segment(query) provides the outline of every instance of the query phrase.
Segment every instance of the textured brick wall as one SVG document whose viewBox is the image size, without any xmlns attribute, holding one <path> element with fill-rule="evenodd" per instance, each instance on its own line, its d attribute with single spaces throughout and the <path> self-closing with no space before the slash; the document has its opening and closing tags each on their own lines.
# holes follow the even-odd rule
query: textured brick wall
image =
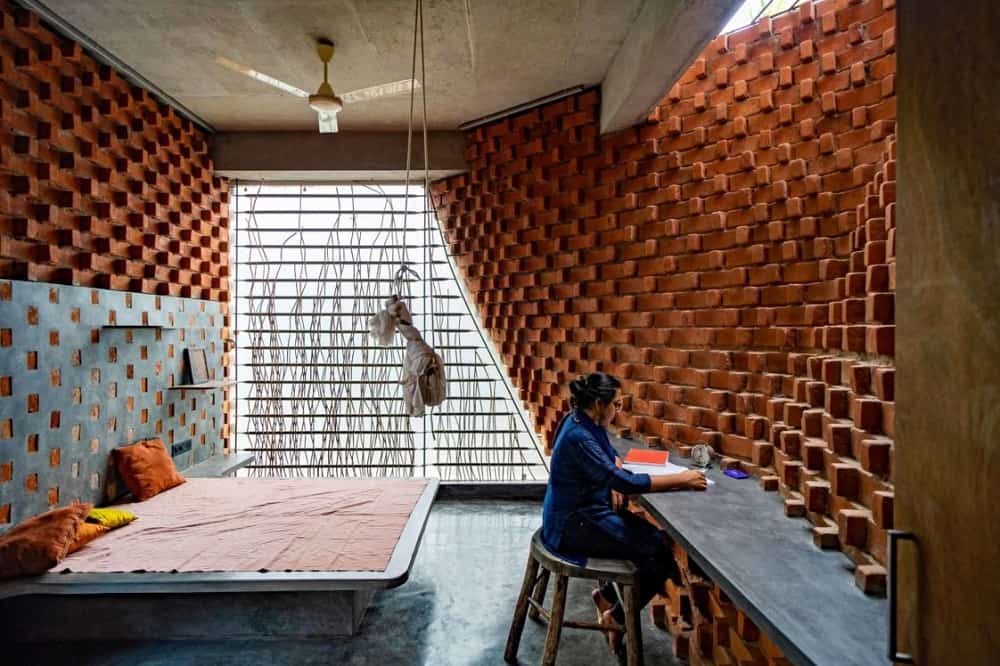
<svg viewBox="0 0 1000 666">
<path fill-rule="evenodd" d="M 895 203 L 895 12 L 893 0 L 831 0 L 811 4 L 714 40 L 640 126 L 599 137 L 597 91 L 589 91 L 470 132 L 468 151 L 471 173 L 435 183 L 433 191 L 439 215 L 481 315 L 538 427 L 549 440 L 565 404 L 567 381 L 577 374 L 600 369 L 621 377 L 630 400 L 619 425 L 654 444 L 681 447 L 704 441 L 761 477 L 763 488 L 783 492 L 787 514 L 809 517 L 818 546 L 843 549 L 856 563 L 858 585 L 877 593 L 884 583 L 885 529 L 892 526 L 893 318 Z"/>
<path fill-rule="evenodd" d="M 185 343 L 183 333 L 166 343 L 158 333 L 133 344 L 110 344 L 121 358 L 101 356 L 108 344 L 104 306 L 119 297 L 92 291 L 97 301 L 32 321 L 25 319 L 26 301 L 1 304 L 0 337 L 0 530 L 33 513 L 78 497 L 99 500 L 105 486 L 114 482 L 104 471 L 109 449 L 158 432 L 170 439 L 190 430 L 199 456 L 224 446 L 228 435 L 228 393 L 189 396 L 176 407 L 160 381 L 173 381 L 183 346 L 215 346 L 228 337 L 228 194 L 226 182 L 214 176 L 206 134 L 175 112 L 40 23 L 36 15 L 4 0 L 0 0 L 0 301 L 10 301 L 11 289 L 38 296 L 24 281 L 142 293 L 142 307 L 153 298 L 159 311 L 162 296 L 208 300 L 213 322 Z M 161 367 L 142 380 L 142 390 L 107 390 L 117 373 L 148 365 L 158 359 Z M 51 290 L 56 299 L 37 306 L 46 312 L 91 290 L 62 287 Z M 228 373 L 229 355 L 220 345 L 216 372 Z M 34 325 L 52 324 L 47 340 L 38 341 Z M 83 370 L 99 378 L 87 383 L 74 378 Z M 82 408 L 97 410 L 94 419 L 77 417 Z M 142 354 L 141 364 L 133 363 L 131 353 Z M 182 299 L 165 298 L 172 308 Z M 38 378 L 51 375 L 51 386 Z"/>
<path fill-rule="evenodd" d="M 770 666 L 790 666 L 790 662 L 772 638 L 758 628 L 754 622 L 732 602 L 722 589 L 705 574 L 680 546 L 675 544 L 673 549 L 678 568 L 679 583 L 669 579 L 661 595 L 653 599 L 648 606 L 654 625 L 670 632 L 674 655 L 694 666 L 706 664 L 758 664 Z"/>
<path fill-rule="evenodd" d="M 76 45 L 43 27 L 35 14 L 0 0 L 0 278 L 62 283 L 164 295 L 228 301 L 228 195 L 225 181 L 214 177 L 206 136 L 192 123 L 122 79 L 114 69 L 97 63 Z"/>
</svg>

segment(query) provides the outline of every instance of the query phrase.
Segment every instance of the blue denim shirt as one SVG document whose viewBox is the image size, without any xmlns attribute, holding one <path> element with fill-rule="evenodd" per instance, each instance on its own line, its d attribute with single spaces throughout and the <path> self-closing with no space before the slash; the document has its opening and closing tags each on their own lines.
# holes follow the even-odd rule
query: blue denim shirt
<svg viewBox="0 0 1000 666">
<path fill-rule="evenodd" d="M 631 494 L 650 491 L 651 480 L 648 474 L 635 474 L 615 466 L 616 452 L 610 443 L 606 431 L 582 411 L 574 410 L 565 417 L 558 427 L 551 458 L 549 479 L 543 506 L 542 541 L 549 549 L 558 552 L 566 520 L 575 512 L 583 512 L 589 520 L 608 529 L 611 534 L 624 534 L 625 522 L 613 510 L 610 503 L 610 490 Z"/>
</svg>

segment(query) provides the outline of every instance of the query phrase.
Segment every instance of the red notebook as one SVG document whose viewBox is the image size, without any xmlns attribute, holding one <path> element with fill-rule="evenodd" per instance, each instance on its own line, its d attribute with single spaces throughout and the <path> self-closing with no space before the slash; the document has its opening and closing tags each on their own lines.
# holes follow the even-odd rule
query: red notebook
<svg viewBox="0 0 1000 666">
<path fill-rule="evenodd" d="M 624 463 L 639 464 L 662 465 L 668 462 L 669 452 L 664 450 L 643 449 L 631 448 L 624 459 Z"/>
</svg>

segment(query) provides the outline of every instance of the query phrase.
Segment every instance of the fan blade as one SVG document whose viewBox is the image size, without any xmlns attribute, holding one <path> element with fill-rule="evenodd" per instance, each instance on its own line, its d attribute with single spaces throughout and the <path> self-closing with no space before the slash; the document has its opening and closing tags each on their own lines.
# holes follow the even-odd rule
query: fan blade
<svg viewBox="0 0 1000 666">
<path fill-rule="evenodd" d="M 240 64 L 219 55 L 216 59 L 216 63 L 231 70 L 245 75 L 264 83 L 301 98 L 309 98 L 309 93 L 294 86 L 251 68 L 246 67 Z"/>
<path fill-rule="evenodd" d="M 334 133 L 338 132 L 337 113 L 318 113 L 319 133 Z"/>
<path fill-rule="evenodd" d="M 348 92 L 340 95 L 344 103 L 356 103 L 384 97 L 388 97 L 397 95 L 410 93 L 412 89 L 419 89 L 421 86 L 420 82 L 413 79 L 402 80 L 368 87 Z"/>
</svg>

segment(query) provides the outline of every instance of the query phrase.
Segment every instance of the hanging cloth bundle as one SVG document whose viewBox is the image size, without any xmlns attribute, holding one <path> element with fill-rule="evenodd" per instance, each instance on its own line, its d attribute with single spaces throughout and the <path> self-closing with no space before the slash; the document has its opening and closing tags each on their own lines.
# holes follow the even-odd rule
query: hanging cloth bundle
<svg viewBox="0 0 1000 666">
<path fill-rule="evenodd" d="M 385 308 L 369 318 L 369 334 L 382 345 L 390 344 L 396 329 L 407 341 L 400 383 L 403 388 L 404 407 L 408 415 L 418 417 L 424 415 L 426 406 L 438 406 L 446 399 L 447 385 L 443 360 L 423 338 L 412 322 L 412 317 L 406 304 L 399 296 L 406 273 L 419 277 L 412 269 L 402 265 L 395 276 L 396 293 L 385 301 Z"/>
<path fill-rule="evenodd" d="M 382 344 L 390 343 L 396 329 L 407 341 L 400 382 L 402 386 L 405 411 L 411 416 L 418 417 L 424 415 L 426 406 L 438 406 L 446 399 L 447 385 L 443 360 L 423 338 L 419 331 L 412 325 L 412 318 L 406 304 L 397 294 L 385 300 L 385 309 L 369 318 L 370 335 Z"/>
</svg>

